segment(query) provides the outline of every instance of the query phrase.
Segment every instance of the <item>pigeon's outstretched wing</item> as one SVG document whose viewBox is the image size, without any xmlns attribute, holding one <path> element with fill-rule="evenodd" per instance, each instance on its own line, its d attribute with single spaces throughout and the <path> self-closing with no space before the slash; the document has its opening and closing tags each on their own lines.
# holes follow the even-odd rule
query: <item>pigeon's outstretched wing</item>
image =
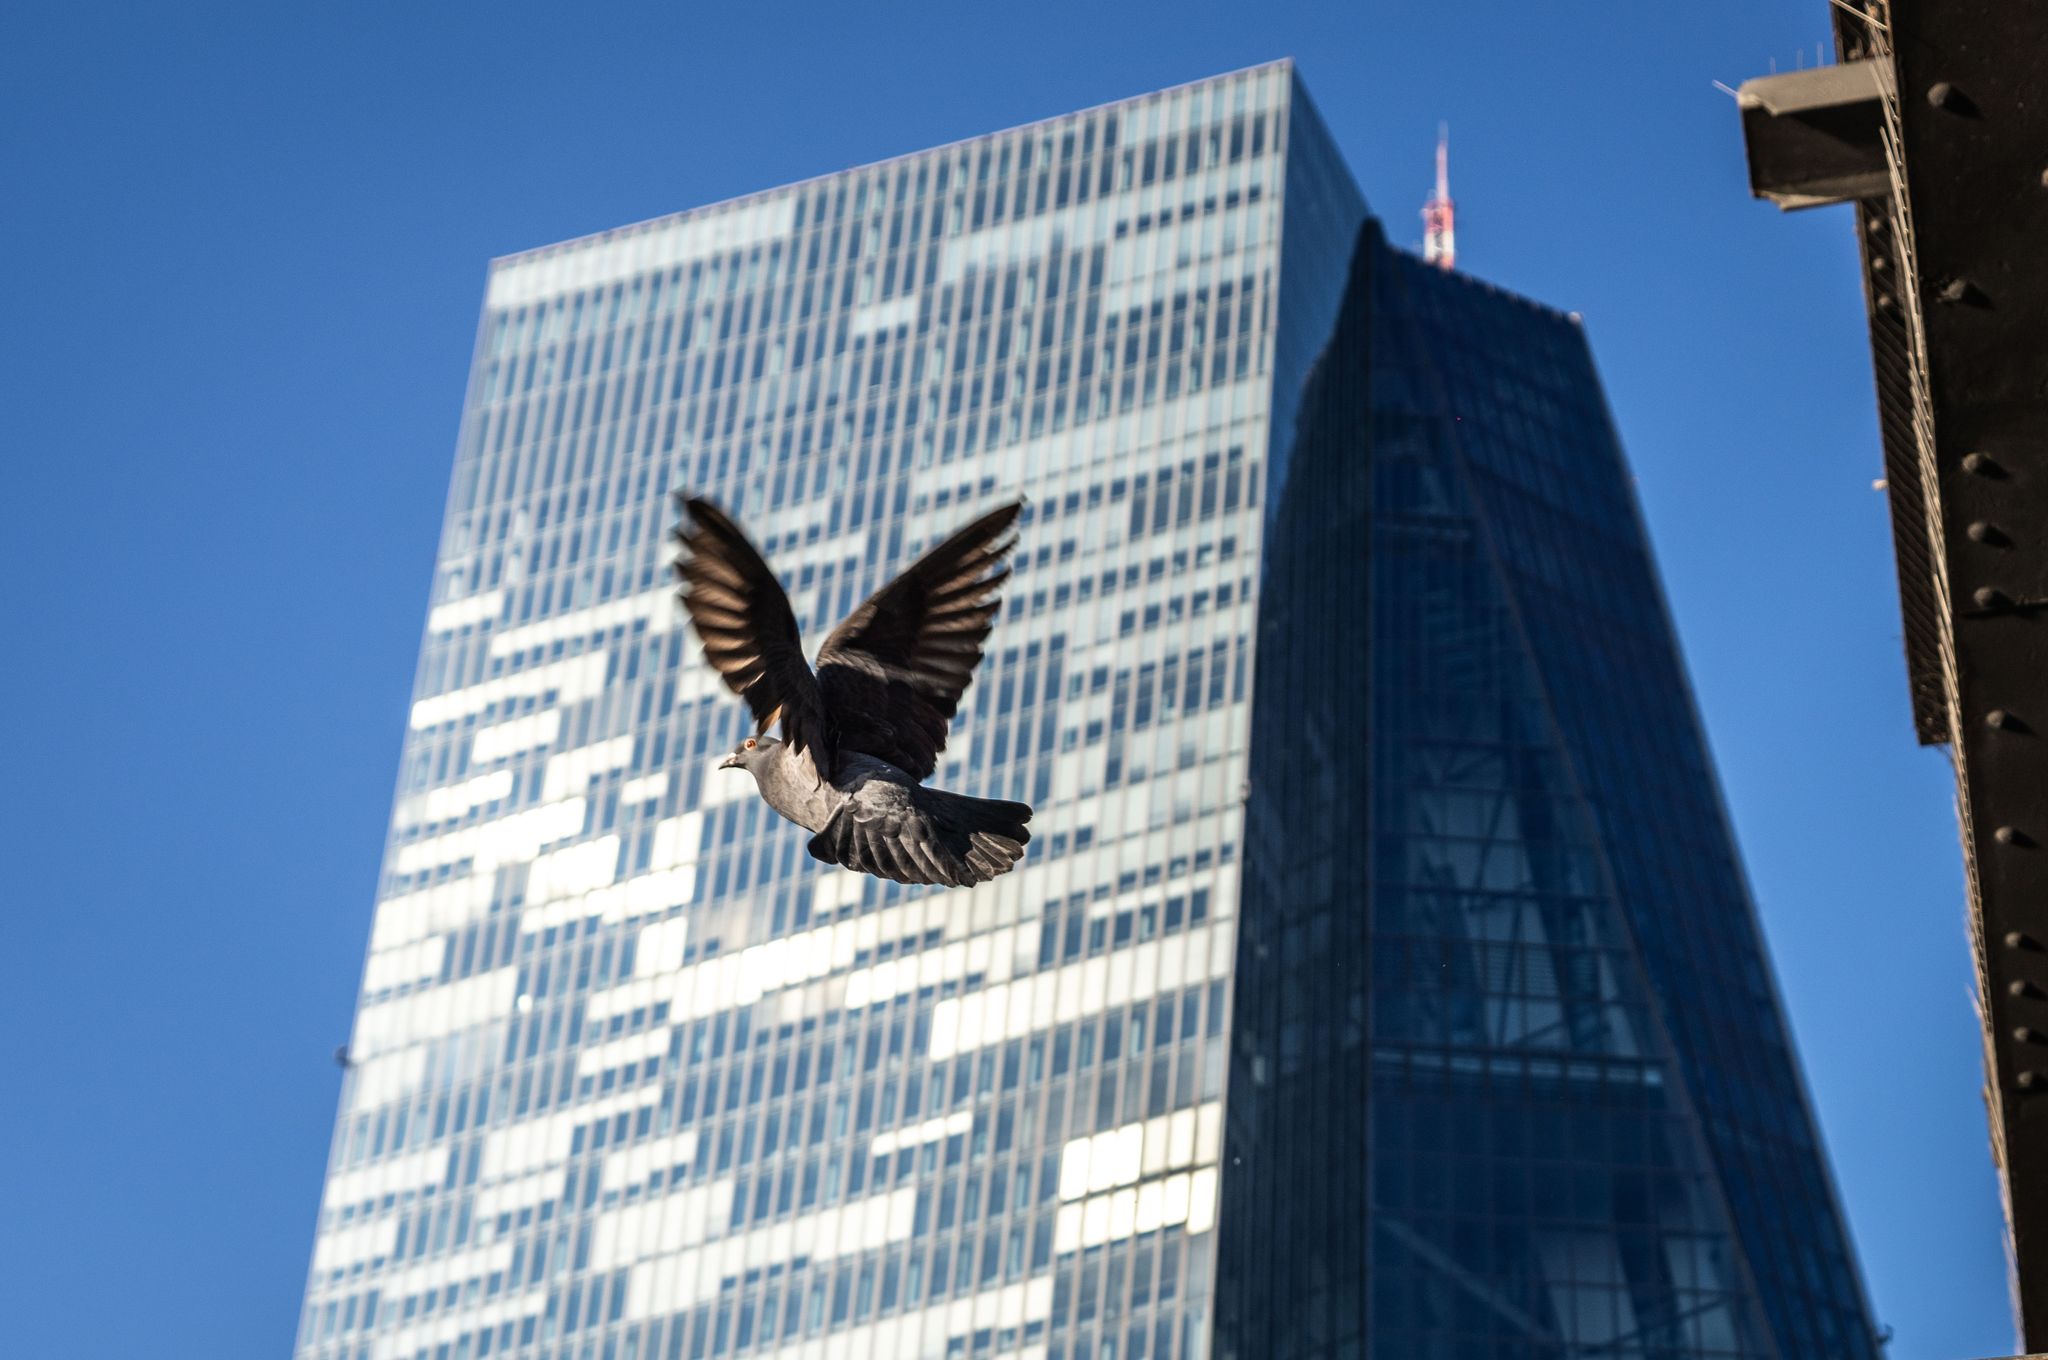
<svg viewBox="0 0 2048 1360">
<path fill-rule="evenodd" d="M 962 694 L 970 683 L 1000 604 L 997 593 L 1010 571 L 1000 563 L 1015 541 L 1005 537 L 1022 508 L 1015 501 L 979 518 L 933 549 L 861 605 L 829 635 L 818 656 L 818 686 L 840 750 L 857 751 L 884 760 L 921 781 L 931 776 Z"/>
<path fill-rule="evenodd" d="M 708 660 L 753 712 L 758 736 L 781 718 L 785 737 L 794 753 L 814 746 L 813 761 L 825 772 L 831 769 L 832 747 L 816 677 L 803 656 L 800 632 L 788 599 L 772 571 L 736 523 L 708 500 L 679 496 L 688 518 L 675 535 L 686 551 L 676 562 L 680 598 L 698 633 Z"/>
</svg>

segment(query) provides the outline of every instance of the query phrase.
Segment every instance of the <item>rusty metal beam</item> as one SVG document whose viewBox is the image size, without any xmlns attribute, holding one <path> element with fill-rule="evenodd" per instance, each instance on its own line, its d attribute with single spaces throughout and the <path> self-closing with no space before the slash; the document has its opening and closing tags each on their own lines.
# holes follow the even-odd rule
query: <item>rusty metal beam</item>
<svg viewBox="0 0 2048 1360">
<path fill-rule="evenodd" d="M 2048 258 L 2048 103 L 2040 95 L 2040 71 L 2048 67 L 2048 32 L 2037 15 L 2008 3 L 1899 0 L 1889 8 L 1907 196 L 1917 258 L 1940 533 L 1953 610 L 1955 753 L 1975 902 L 1989 1065 L 1987 1095 L 2006 1184 L 2023 1331 L 2030 1349 L 2048 1349 Z"/>
<path fill-rule="evenodd" d="M 2007 1202 L 2022 1331 L 2029 1350 L 2048 1350 L 2048 258 L 2048 108 L 2035 73 L 2048 68 L 2048 30 L 2028 8 L 1990 0 L 1837 0 L 1830 7 L 1841 57 L 1860 71 L 1778 87 L 1751 81 L 1744 110 L 1754 181 L 1780 202 L 1856 198 L 1916 726 L 1922 740 L 1948 743 L 1955 762 L 1985 1045 L 1987 1109 Z M 1858 135 L 1849 115 L 1869 71 L 1878 89 L 1885 185 L 1875 191 L 1848 149 Z M 1838 146 L 1798 120 L 1800 109 L 1817 109 Z"/>
</svg>

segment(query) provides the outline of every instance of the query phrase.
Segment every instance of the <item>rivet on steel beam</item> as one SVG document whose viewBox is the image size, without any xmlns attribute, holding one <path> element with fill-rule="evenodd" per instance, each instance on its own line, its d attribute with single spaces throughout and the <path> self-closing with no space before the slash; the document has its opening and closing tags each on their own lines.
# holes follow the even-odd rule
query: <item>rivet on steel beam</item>
<svg viewBox="0 0 2048 1360">
<path fill-rule="evenodd" d="M 1967 524 L 1965 532 L 1970 539 L 1981 544 L 2000 546 L 2007 544 L 2010 540 L 1998 527 L 1986 521 L 1979 520 Z"/>
<path fill-rule="evenodd" d="M 1887 256 L 1876 255 L 1871 257 L 1869 267 L 1873 273 L 1883 273 L 1890 269 L 1891 263 Z"/>
<path fill-rule="evenodd" d="M 1967 279 L 1957 278 L 1944 285 L 1937 294 L 1938 301 L 1946 305 L 1979 304 L 1984 301 L 1985 295 L 1972 283 Z"/>
<path fill-rule="evenodd" d="M 2008 994 L 2016 998 L 2036 998 L 2042 995 L 2040 989 L 2027 980 L 2021 979 L 2010 982 L 2007 987 Z"/>
<path fill-rule="evenodd" d="M 2011 949 L 2031 949 L 2035 947 L 2034 942 L 2022 932 L 2016 930 L 2007 932 L 2003 938 L 2004 945 Z"/>
<path fill-rule="evenodd" d="M 2034 1090 L 2042 1087 L 2041 1074 L 2033 1071 L 2023 1071 L 2016 1076 L 2016 1083 L 2022 1090 Z"/>
<path fill-rule="evenodd" d="M 2001 845 L 2029 847 L 2035 843 L 2027 833 L 2016 827 L 2008 825 L 2001 825 L 1994 830 L 1993 837 Z"/>
<path fill-rule="evenodd" d="M 1880 293 L 1876 296 L 1875 305 L 1880 311 L 1889 312 L 1895 309 L 1897 303 L 1890 293 Z"/>
<path fill-rule="evenodd" d="M 2020 1026 L 2013 1029 L 2012 1038 L 2017 1042 L 2024 1044 L 2031 1044 L 2042 1040 L 2044 1036 L 2038 1031 L 2026 1026 Z"/>
<path fill-rule="evenodd" d="M 1996 478 L 2004 477 L 2004 468 L 1987 454 L 1980 451 L 1972 451 L 1963 457 L 1961 464 L 1964 470 L 1974 475 Z"/>
<path fill-rule="evenodd" d="M 1926 93 L 1927 102 L 1934 107 L 1953 114 L 1972 117 L 1976 112 L 1975 105 L 1963 92 L 1955 88 L 1950 82 L 1942 81 L 1930 86 Z"/>
<path fill-rule="evenodd" d="M 1977 588 L 1972 595 L 1974 602 L 1981 608 L 1993 608 L 2009 603 L 2009 598 L 2003 592 L 1992 587 L 1986 586 Z"/>
<path fill-rule="evenodd" d="M 1996 730 L 2018 733 L 2025 733 L 2031 730 L 2024 721 L 2008 711 L 2001 708 L 1995 708 L 1986 713 L 1985 720 L 1986 725 Z"/>
</svg>

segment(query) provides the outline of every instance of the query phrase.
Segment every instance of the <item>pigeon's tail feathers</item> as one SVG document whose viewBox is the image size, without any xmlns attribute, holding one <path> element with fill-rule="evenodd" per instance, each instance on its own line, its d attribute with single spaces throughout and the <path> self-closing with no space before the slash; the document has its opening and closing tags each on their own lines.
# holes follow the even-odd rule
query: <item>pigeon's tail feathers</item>
<svg viewBox="0 0 2048 1360">
<path fill-rule="evenodd" d="M 849 800 L 808 845 L 810 853 L 819 860 L 902 883 L 969 886 L 990 880 L 1012 869 L 1023 857 L 1032 809 L 1024 803 L 977 798 L 937 789 L 915 787 L 903 789 L 903 796 L 865 805 L 858 799 Z"/>
<path fill-rule="evenodd" d="M 1027 825 L 1034 812 L 1028 804 L 1004 800 L 979 798 L 938 789 L 919 788 L 920 800 L 940 810 L 947 821 L 972 833 L 991 833 L 1015 840 L 1019 844 L 1029 843 L 1030 835 Z"/>
<path fill-rule="evenodd" d="M 978 876 L 969 882 L 987 881 L 1008 871 L 1020 861 L 1031 835 L 1027 825 L 1033 812 L 1027 804 L 1004 800 L 981 799 L 939 790 L 926 790 L 928 795 L 953 810 L 954 824 L 964 830 L 968 840 L 966 864 Z"/>
</svg>

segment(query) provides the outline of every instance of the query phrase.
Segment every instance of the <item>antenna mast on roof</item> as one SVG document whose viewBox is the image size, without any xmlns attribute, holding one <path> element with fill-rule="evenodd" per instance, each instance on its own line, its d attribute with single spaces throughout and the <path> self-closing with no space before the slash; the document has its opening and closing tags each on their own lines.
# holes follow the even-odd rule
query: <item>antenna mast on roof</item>
<svg viewBox="0 0 2048 1360">
<path fill-rule="evenodd" d="M 1448 125 L 1440 123 L 1439 140 L 1436 152 L 1436 179 L 1434 191 L 1421 210 L 1425 227 L 1424 260 L 1446 271 L 1453 269 L 1455 264 L 1454 202 L 1450 195 L 1448 184 Z"/>
</svg>

